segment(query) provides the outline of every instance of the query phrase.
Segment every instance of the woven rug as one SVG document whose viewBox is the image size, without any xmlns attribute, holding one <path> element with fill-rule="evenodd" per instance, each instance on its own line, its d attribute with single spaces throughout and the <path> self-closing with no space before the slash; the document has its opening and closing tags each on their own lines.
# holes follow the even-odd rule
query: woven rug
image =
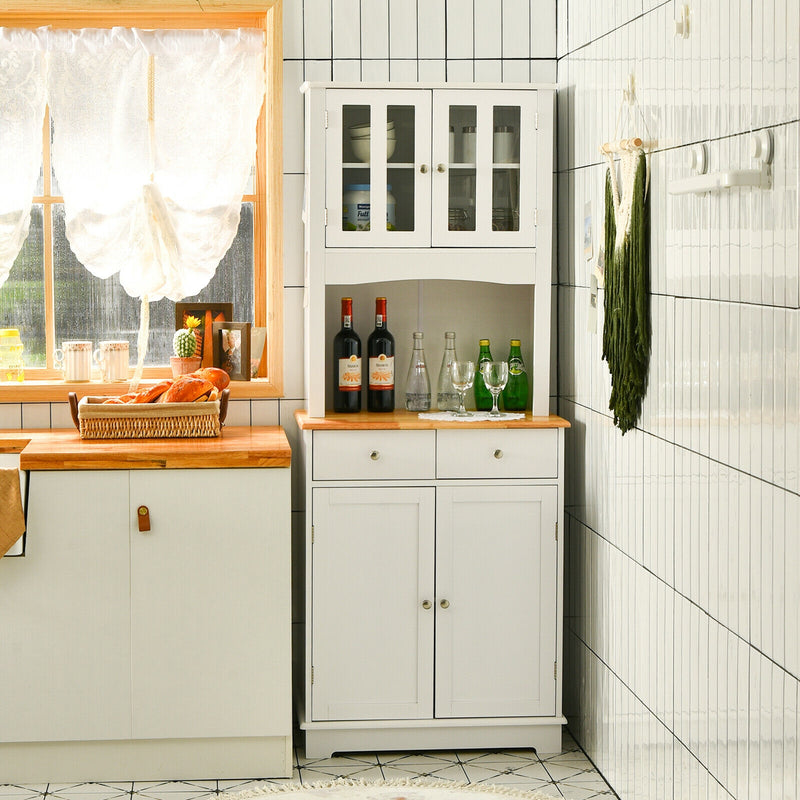
<svg viewBox="0 0 800 800">
<path fill-rule="evenodd" d="M 297 784 L 269 785 L 235 794 L 219 795 L 228 800 L 248 800 L 262 798 L 269 800 L 280 800 L 279 795 L 288 794 L 287 800 L 483 800 L 502 800 L 502 796 L 535 800 L 553 800 L 553 796 L 539 791 L 524 791 L 494 784 L 465 784 L 440 780 L 395 780 L 374 782 L 344 779 L 330 782 L 322 782 L 303 785 Z"/>
</svg>

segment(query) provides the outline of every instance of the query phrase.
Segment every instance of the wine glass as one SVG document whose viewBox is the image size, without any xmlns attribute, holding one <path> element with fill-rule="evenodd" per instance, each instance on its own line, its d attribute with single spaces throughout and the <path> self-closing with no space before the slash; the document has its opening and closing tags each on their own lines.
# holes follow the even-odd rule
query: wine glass
<svg viewBox="0 0 800 800">
<path fill-rule="evenodd" d="M 465 409 L 464 403 L 465 393 L 473 384 L 475 372 L 474 361 L 452 361 L 450 367 L 452 383 L 459 396 L 459 409 L 455 412 L 456 416 L 472 416 L 472 414 Z"/>
<path fill-rule="evenodd" d="M 481 364 L 481 371 L 486 387 L 492 395 L 493 405 L 488 415 L 494 417 L 500 417 L 502 415 L 498 408 L 498 399 L 499 395 L 506 385 L 508 380 L 508 362 L 486 361 Z"/>
</svg>

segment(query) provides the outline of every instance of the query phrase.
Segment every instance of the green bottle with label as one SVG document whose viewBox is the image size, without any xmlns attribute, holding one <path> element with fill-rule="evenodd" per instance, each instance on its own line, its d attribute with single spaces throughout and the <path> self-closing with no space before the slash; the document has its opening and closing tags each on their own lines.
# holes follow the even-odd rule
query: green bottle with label
<svg viewBox="0 0 800 800">
<path fill-rule="evenodd" d="M 475 374 L 473 386 L 475 403 L 476 410 L 489 411 L 492 407 L 492 396 L 490 392 L 486 387 L 481 370 L 482 363 L 493 360 L 490 350 L 490 343 L 489 339 L 479 339 L 479 346 L 480 348 L 477 360 L 475 364 Z"/>
<path fill-rule="evenodd" d="M 511 339 L 508 360 L 508 381 L 502 393 L 504 411 L 525 411 L 528 404 L 529 383 L 527 373 L 521 352 L 521 343 L 519 339 Z"/>
</svg>

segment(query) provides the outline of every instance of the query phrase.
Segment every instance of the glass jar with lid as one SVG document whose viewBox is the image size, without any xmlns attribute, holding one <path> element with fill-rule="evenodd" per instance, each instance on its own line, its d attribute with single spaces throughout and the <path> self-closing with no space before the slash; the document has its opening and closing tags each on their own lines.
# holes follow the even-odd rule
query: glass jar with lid
<svg viewBox="0 0 800 800">
<path fill-rule="evenodd" d="M 18 329 L 0 329 L 0 381 L 15 381 L 22 382 L 24 379 L 23 348 Z"/>
</svg>

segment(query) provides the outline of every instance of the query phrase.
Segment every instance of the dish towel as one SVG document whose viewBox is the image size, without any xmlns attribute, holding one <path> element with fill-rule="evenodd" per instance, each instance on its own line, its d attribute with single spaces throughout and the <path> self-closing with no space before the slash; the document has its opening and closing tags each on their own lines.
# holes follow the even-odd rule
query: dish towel
<svg viewBox="0 0 800 800">
<path fill-rule="evenodd" d="M 25 531 L 25 521 L 21 498 L 19 470 L 13 469 L 0 469 L 0 558 L 6 554 L 11 547 L 15 544 Z"/>
</svg>

